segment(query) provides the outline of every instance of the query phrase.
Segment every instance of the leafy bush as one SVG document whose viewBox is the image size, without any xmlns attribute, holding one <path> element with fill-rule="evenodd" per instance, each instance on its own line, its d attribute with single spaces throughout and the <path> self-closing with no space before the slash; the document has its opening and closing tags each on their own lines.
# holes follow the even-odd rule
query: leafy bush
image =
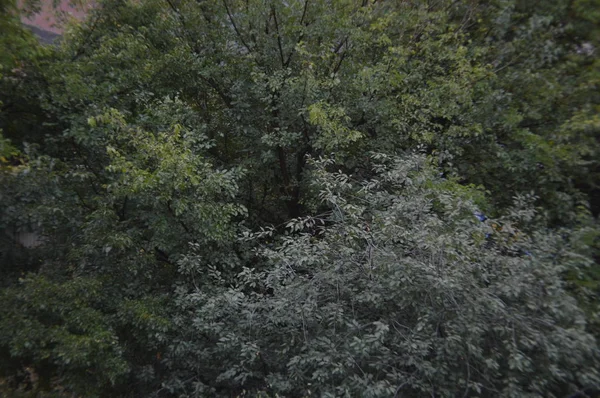
<svg viewBox="0 0 600 398">
<path fill-rule="evenodd" d="M 211 366 L 198 372 L 214 382 L 199 391 L 262 391 L 281 396 L 352 396 L 375 397 L 432 395 L 438 397 L 471 396 L 516 397 L 559 396 L 575 384 L 598 381 L 598 358 L 594 337 L 586 332 L 586 317 L 565 289 L 564 272 L 589 265 L 589 260 L 576 254 L 560 236 L 549 232 L 529 235 L 519 230 L 535 213 L 529 207 L 515 207 L 505 219 L 480 221 L 473 215 L 479 210 L 467 196 L 448 193 L 445 182 L 422 155 L 387 156 L 375 155 L 375 177 L 366 181 L 356 181 L 344 173 L 327 171 L 336 165 L 331 161 L 315 161 L 313 175 L 321 191 L 320 197 L 331 209 L 327 216 L 298 219 L 289 222 L 287 234 L 277 237 L 272 230 L 245 235 L 245 239 L 277 238 L 276 246 L 262 245 L 257 254 L 270 264 L 263 269 L 246 268 L 231 281 L 213 272 L 202 286 L 184 298 L 190 302 L 200 363 Z M 177 362 L 177 350 L 171 360 Z"/>
</svg>

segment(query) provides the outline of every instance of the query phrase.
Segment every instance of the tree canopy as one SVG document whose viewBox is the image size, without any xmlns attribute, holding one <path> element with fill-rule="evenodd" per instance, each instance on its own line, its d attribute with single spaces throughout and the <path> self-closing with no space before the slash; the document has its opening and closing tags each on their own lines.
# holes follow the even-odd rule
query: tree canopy
<svg viewBox="0 0 600 398">
<path fill-rule="evenodd" d="M 600 2 L 596 0 L 411 0 L 407 1 L 291 0 L 99 0 L 82 23 L 71 23 L 55 45 L 43 46 L 19 21 L 19 3 L 0 0 L 0 299 L 0 394 L 20 397 L 245 397 L 562 397 L 600 381 L 599 323 L 600 175 Z"/>
</svg>

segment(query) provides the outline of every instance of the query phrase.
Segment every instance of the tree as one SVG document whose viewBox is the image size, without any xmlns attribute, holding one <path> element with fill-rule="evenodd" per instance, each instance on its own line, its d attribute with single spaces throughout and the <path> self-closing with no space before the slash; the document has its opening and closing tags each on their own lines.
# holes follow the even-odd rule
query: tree
<svg viewBox="0 0 600 398">
<path fill-rule="evenodd" d="M 70 25 L 57 47 L 40 47 L 18 23 L 17 15 L 8 13 L 0 19 L 2 55 L 0 160 L 1 297 L 13 306 L 0 311 L 0 382 L 9 392 L 117 396 L 355 395 L 514 396 L 562 394 L 597 380 L 598 290 L 596 198 L 597 184 L 597 19 L 592 2 L 553 0 L 534 7 L 528 1 L 365 2 L 316 0 L 257 3 L 241 1 L 100 1 L 83 24 Z M 18 233 L 35 233 L 35 245 L 18 245 Z"/>
<path fill-rule="evenodd" d="M 369 149 L 387 152 L 426 144 L 431 153 L 438 152 L 446 172 L 455 172 L 468 182 L 485 185 L 492 193 L 492 203 L 506 207 L 515 193 L 534 189 L 553 219 L 569 216 L 564 211 L 588 200 L 577 192 L 578 187 L 593 193 L 596 150 L 594 112 L 599 100 L 592 93 L 597 69 L 592 56 L 576 48 L 596 45 L 596 29 L 585 6 L 557 0 L 537 9 L 517 1 L 505 4 L 449 2 L 404 4 L 309 1 L 263 5 L 240 2 L 168 2 L 159 0 L 140 4 L 109 2 L 95 13 L 63 50 L 64 61 L 55 63 L 57 70 L 74 73 L 53 73 L 58 92 L 54 99 L 64 107 L 81 107 L 83 113 L 94 113 L 106 106 L 135 113 L 140 101 L 176 95 L 192 108 L 206 134 L 216 143 L 211 154 L 222 164 L 239 164 L 253 176 L 243 189 L 251 215 L 274 223 L 302 214 L 304 156 L 333 153 L 344 157 L 350 169 L 359 153 Z M 589 71 L 574 79 L 576 71 Z M 542 122 L 537 121 L 544 115 L 553 115 Z"/>
</svg>

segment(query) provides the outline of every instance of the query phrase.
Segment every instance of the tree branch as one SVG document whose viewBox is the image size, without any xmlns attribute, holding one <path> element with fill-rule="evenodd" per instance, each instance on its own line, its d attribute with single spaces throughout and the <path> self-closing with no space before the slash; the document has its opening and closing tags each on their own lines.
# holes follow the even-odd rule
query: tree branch
<svg viewBox="0 0 600 398">
<path fill-rule="evenodd" d="M 215 81 L 215 80 L 211 78 L 207 78 L 201 75 L 199 75 L 200 79 L 206 82 L 221 98 L 227 106 L 227 107 L 231 108 L 232 106 L 232 99 L 224 92 L 221 89 Z"/>
<path fill-rule="evenodd" d="M 277 41 L 282 67 L 286 67 L 286 62 L 284 61 L 284 57 L 282 45 L 282 42 L 277 19 L 276 12 L 274 5 L 271 6 L 271 11 L 274 19 L 275 27 L 277 35 Z"/>
<path fill-rule="evenodd" d="M 300 43 L 304 36 L 304 31 L 302 31 L 299 36 L 294 46 L 291 50 L 288 56 L 284 66 L 287 68 L 289 65 L 291 61 L 292 55 L 294 54 L 296 46 Z M 310 0 L 306 0 L 304 5 L 303 12 L 300 22 L 300 26 L 301 26 L 305 27 L 304 22 L 307 12 L 309 1 Z"/>
<path fill-rule="evenodd" d="M 346 49 L 341 55 L 337 64 L 333 70 L 332 74 L 333 72 L 334 76 L 339 70 L 342 64 L 342 63 L 346 56 L 348 51 L 347 46 L 347 36 L 345 40 L 343 43 L 345 43 Z"/>
<path fill-rule="evenodd" d="M 227 13 L 229 20 L 231 23 L 234 29 L 242 44 L 247 50 L 250 54 L 251 53 L 253 52 L 244 39 L 235 22 L 228 6 L 226 0 L 222 0 Z"/>
</svg>

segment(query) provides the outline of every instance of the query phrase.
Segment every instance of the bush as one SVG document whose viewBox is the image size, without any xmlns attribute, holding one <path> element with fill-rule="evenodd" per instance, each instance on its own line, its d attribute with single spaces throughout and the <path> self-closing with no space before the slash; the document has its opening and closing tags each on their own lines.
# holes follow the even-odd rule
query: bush
<svg viewBox="0 0 600 398">
<path fill-rule="evenodd" d="M 474 215 L 478 210 L 469 198 L 438 187 L 448 185 L 421 155 L 399 158 L 376 155 L 375 177 L 361 184 L 343 173 L 326 171 L 332 162 L 316 161 L 313 176 L 320 187 L 322 200 L 332 208 L 327 217 L 298 219 L 288 224 L 289 233 L 272 248 L 264 244 L 258 253 L 271 265 L 262 270 L 247 268 L 231 282 L 214 273 L 206 285 L 188 296 L 195 308 L 193 323 L 201 348 L 202 358 L 211 368 L 213 387 L 240 390 L 264 391 L 282 396 L 357 396 L 366 397 L 421 396 L 450 397 L 461 396 L 520 397 L 557 396 L 577 384 L 598 380 L 595 339 L 586 331 L 586 318 L 566 289 L 561 275 L 570 268 L 588 265 L 585 258 L 568 251 L 561 236 L 545 234 L 526 235 L 518 226 L 530 222 L 535 213 L 527 208 L 514 208 L 504 219 L 480 221 Z M 267 239 L 274 231 L 246 235 L 246 239 Z"/>
</svg>

